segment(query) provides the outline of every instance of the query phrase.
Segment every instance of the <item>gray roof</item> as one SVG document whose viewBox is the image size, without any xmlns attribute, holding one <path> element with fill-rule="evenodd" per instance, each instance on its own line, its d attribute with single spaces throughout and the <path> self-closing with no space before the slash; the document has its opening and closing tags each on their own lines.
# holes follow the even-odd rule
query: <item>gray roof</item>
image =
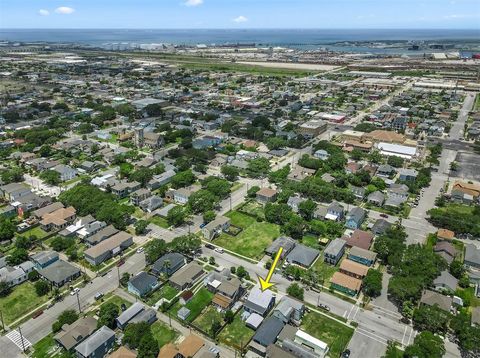
<svg viewBox="0 0 480 358">
<path fill-rule="evenodd" d="M 46 268 L 40 269 L 38 271 L 40 275 L 44 277 L 51 282 L 60 283 L 77 274 L 80 273 L 80 269 L 74 266 L 73 265 L 62 260 L 57 260 Z"/>
<path fill-rule="evenodd" d="M 203 267 L 196 262 L 192 261 L 174 274 L 172 276 L 170 279 L 171 282 L 181 287 L 192 282 L 196 276 L 203 272 Z"/>
<path fill-rule="evenodd" d="M 287 253 L 291 251 L 294 247 L 295 246 L 295 242 L 293 238 L 284 236 L 281 236 L 272 242 L 272 244 L 264 251 L 267 253 L 271 255 L 277 253 L 280 247 L 283 247 L 283 251 L 282 256 L 283 258 L 284 254 L 283 253 Z"/>
<path fill-rule="evenodd" d="M 119 325 L 123 326 L 127 323 L 134 317 L 142 311 L 146 307 L 141 303 L 139 302 L 135 302 L 135 303 L 118 316 L 116 320 Z"/>
<path fill-rule="evenodd" d="M 371 227 L 371 231 L 377 234 L 381 234 L 383 233 L 393 225 L 385 219 L 378 219 L 374 224 L 372 228 Z"/>
<path fill-rule="evenodd" d="M 97 326 L 97 321 L 95 318 L 86 316 L 88 317 L 81 318 L 69 325 L 67 323 L 63 326 L 61 331 L 54 336 L 55 340 L 61 344 L 65 349 L 69 350 L 82 341 L 87 337 L 94 332 Z"/>
<path fill-rule="evenodd" d="M 271 316 L 264 320 L 263 324 L 259 327 L 254 336 L 253 340 L 258 343 L 265 347 L 275 342 L 279 333 L 280 333 L 283 328 L 285 324 L 280 320 L 273 316 Z"/>
<path fill-rule="evenodd" d="M 292 312 L 292 311 L 297 310 L 295 311 L 303 310 L 304 306 L 305 305 L 301 302 L 290 297 L 286 296 L 283 296 L 278 305 L 275 307 L 274 311 L 279 311 L 284 316 L 288 318 L 289 318 Z"/>
<path fill-rule="evenodd" d="M 41 265 L 42 265 L 48 262 L 56 257 L 57 257 L 58 259 L 59 255 L 57 252 L 53 251 L 42 251 L 32 255 L 30 258 L 34 261 Z"/>
<path fill-rule="evenodd" d="M 465 257 L 464 261 L 472 262 L 478 264 L 476 265 L 480 265 L 480 249 L 478 249 L 475 245 L 471 244 L 467 244 L 469 245 L 466 245 Z"/>
<path fill-rule="evenodd" d="M 108 225 L 93 235 L 85 239 L 89 244 L 95 245 L 109 237 L 113 236 L 119 232 L 113 225 Z"/>
<path fill-rule="evenodd" d="M 456 289 L 458 283 L 458 279 L 457 279 L 446 270 L 445 270 L 441 272 L 441 273 L 433 282 L 433 283 L 436 287 L 438 285 L 445 286 L 453 291 Z"/>
<path fill-rule="evenodd" d="M 367 200 L 369 201 L 373 201 L 382 202 L 385 200 L 385 196 L 382 192 L 378 191 L 375 191 L 368 195 Z"/>
<path fill-rule="evenodd" d="M 132 318 L 129 323 L 151 322 L 154 317 L 156 317 L 156 312 L 154 309 L 150 308 L 146 308 Z"/>
<path fill-rule="evenodd" d="M 258 286 L 254 286 L 250 292 L 245 302 L 245 306 L 253 310 L 261 313 L 265 313 L 273 298 L 274 300 L 273 292 L 269 290 L 262 291 Z"/>
<path fill-rule="evenodd" d="M 286 258 L 288 262 L 292 262 L 297 263 L 303 266 L 307 267 L 311 265 L 320 253 L 320 251 L 307 246 L 301 244 L 297 244 L 292 251 L 288 254 Z"/>
<path fill-rule="evenodd" d="M 351 255 L 364 258 L 370 260 L 374 261 L 376 259 L 377 253 L 376 253 L 372 251 L 361 248 L 353 245 L 349 252 L 349 255 Z"/>
<path fill-rule="evenodd" d="M 156 277 L 145 272 L 146 271 L 141 271 L 130 279 L 129 282 L 132 286 L 136 288 L 141 293 L 149 290 L 150 288 L 158 283 L 158 281 Z"/>
<path fill-rule="evenodd" d="M 352 219 L 357 222 L 358 222 L 364 218 L 366 214 L 366 211 L 363 209 L 359 207 L 355 207 L 351 209 L 347 216 L 347 220 L 352 220 Z"/>
<path fill-rule="evenodd" d="M 344 208 L 342 205 L 337 202 L 333 202 L 328 206 L 327 210 L 329 211 L 332 210 L 336 212 L 343 212 Z"/>
<path fill-rule="evenodd" d="M 185 258 L 182 254 L 174 252 L 170 252 L 172 253 L 167 253 L 165 254 L 161 257 L 153 264 L 153 268 L 157 271 L 161 271 L 162 270 L 164 266 L 164 262 L 168 260 L 170 262 L 170 266 L 171 268 L 175 267 L 181 263 L 182 263 L 182 266 L 185 262 Z"/>
<path fill-rule="evenodd" d="M 438 305 L 438 307 L 444 310 L 445 311 L 449 312 L 451 308 L 453 300 L 451 296 L 445 296 L 439 293 L 433 291 L 427 290 L 425 290 L 421 298 L 421 303 L 426 304 L 431 306 Z"/>
<path fill-rule="evenodd" d="M 418 174 L 418 173 L 415 169 L 407 168 L 402 168 L 398 171 L 400 175 L 416 177 Z"/>
<path fill-rule="evenodd" d="M 346 244 L 346 240 L 338 238 L 336 238 L 330 242 L 324 251 L 324 253 L 334 256 L 335 256 L 344 248 Z"/>
<path fill-rule="evenodd" d="M 81 354 L 82 356 L 87 357 L 91 354 L 97 349 L 104 344 L 110 339 L 115 336 L 115 332 L 106 326 L 102 326 L 101 328 L 94 333 L 88 338 L 77 346 L 75 350 Z"/>
</svg>

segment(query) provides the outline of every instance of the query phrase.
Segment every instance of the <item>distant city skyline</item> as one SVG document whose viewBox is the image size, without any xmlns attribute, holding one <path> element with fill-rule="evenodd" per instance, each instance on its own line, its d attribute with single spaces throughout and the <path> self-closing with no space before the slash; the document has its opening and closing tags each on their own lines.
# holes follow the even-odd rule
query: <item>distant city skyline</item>
<svg viewBox="0 0 480 358">
<path fill-rule="evenodd" d="M 68 0 L 0 0 L 0 28 L 79 28 L 186 29 L 204 28 L 215 29 L 260 29 L 283 28 L 353 29 L 357 28 L 370 29 L 384 28 L 397 29 L 480 29 L 480 0 L 305 0 Z"/>
</svg>

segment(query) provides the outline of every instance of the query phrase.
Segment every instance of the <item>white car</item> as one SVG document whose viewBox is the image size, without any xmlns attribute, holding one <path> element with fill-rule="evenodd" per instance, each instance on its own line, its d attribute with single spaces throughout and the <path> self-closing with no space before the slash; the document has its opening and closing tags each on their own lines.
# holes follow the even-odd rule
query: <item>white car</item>
<svg viewBox="0 0 480 358">
<path fill-rule="evenodd" d="M 141 247 L 137 249 L 136 252 L 138 253 L 142 253 L 144 251 L 144 247 Z"/>
<path fill-rule="evenodd" d="M 74 288 L 70 293 L 71 296 L 73 296 L 77 294 L 80 290 L 80 288 L 76 287 L 78 288 Z"/>
<path fill-rule="evenodd" d="M 223 252 L 225 251 L 221 248 L 217 248 L 219 247 L 215 248 L 215 251 L 221 254 L 225 253 Z"/>
</svg>

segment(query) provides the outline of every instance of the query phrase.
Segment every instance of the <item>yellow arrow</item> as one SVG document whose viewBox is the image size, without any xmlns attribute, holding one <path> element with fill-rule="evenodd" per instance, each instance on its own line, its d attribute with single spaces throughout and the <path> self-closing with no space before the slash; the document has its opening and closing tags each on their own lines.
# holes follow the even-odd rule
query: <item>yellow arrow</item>
<svg viewBox="0 0 480 358">
<path fill-rule="evenodd" d="M 270 280 L 274 272 L 276 266 L 281 256 L 284 247 L 280 247 L 278 252 L 277 253 L 270 269 L 265 279 L 264 279 L 259 276 L 258 277 L 261 289 L 263 291 L 264 291 L 275 284 L 271 283 Z"/>
</svg>

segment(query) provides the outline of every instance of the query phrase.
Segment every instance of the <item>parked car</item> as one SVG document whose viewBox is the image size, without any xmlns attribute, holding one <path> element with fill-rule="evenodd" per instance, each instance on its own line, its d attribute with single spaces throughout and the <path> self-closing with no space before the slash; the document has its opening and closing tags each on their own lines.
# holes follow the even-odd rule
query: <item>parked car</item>
<svg viewBox="0 0 480 358">
<path fill-rule="evenodd" d="M 141 247 L 137 249 L 136 252 L 138 253 L 142 253 L 144 251 L 144 247 Z"/>
<path fill-rule="evenodd" d="M 205 244 L 205 247 L 209 249 L 213 249 L 211 250 L 215 249 L 215 246 L 211 244 L 207 244 L 209 243 Z"/>
<path fill-rule="evenodd" d="M 225 251 L 221 248 L 217 247 L 216 249 L 215 247 L 215 251 L 221 254 L 225 253 L 223 252 Z"/>
<path fill-rule="evenodd" d="M 95 300 L 97 300 L 101 299 L 104 295 L 103 293 L 99 292 L 97 292 L 94 297 Z"/>
<path fill-rule="evenodd" d="M 326 311 L 330 311 L 330 307 L 324 304 L 320 304 L 322 303 L 318 304 L 318 307 Z"/>
<path fill-rule="evenodd" d="M 33 320 L 34 319 L 38 317 L 43 314 L 43 310 L 38 310 L 40 311 L 36 311 L 32 316 Z"/>
<path fill-rule="evenodd" d="M 117 268 L 118 267 L 122 266 L 125 262 L 123 259 L 120 259 L 117 264 Z"/>
<path fill-rule="evenodd" d="M 383 213 L 382 214 L 381 212 L 380 217 L 384 218 L 388 218 L 388 215 Z"/>
<path fill-rule="evenodd" d="M 73 289 L 70 293 L 71 296 L 73 296 L 77 294 L 77 292 L 81 291 L 79 290 L 81 289 L 77 287 Z"/>
<path fill-rule="evenodd" d="M 200 226 L 200 228 L 202 228 L 206 226 L 208 224 L 206 223 L 202 223 Z"/>
<path fill-rule="evenodd" d="M 348 349 L 346 349 L 346 350 L 342 352 L 341 356 L 342 358 L 346 358 L 350 357 L 351 351 Z"/>
</svg>

